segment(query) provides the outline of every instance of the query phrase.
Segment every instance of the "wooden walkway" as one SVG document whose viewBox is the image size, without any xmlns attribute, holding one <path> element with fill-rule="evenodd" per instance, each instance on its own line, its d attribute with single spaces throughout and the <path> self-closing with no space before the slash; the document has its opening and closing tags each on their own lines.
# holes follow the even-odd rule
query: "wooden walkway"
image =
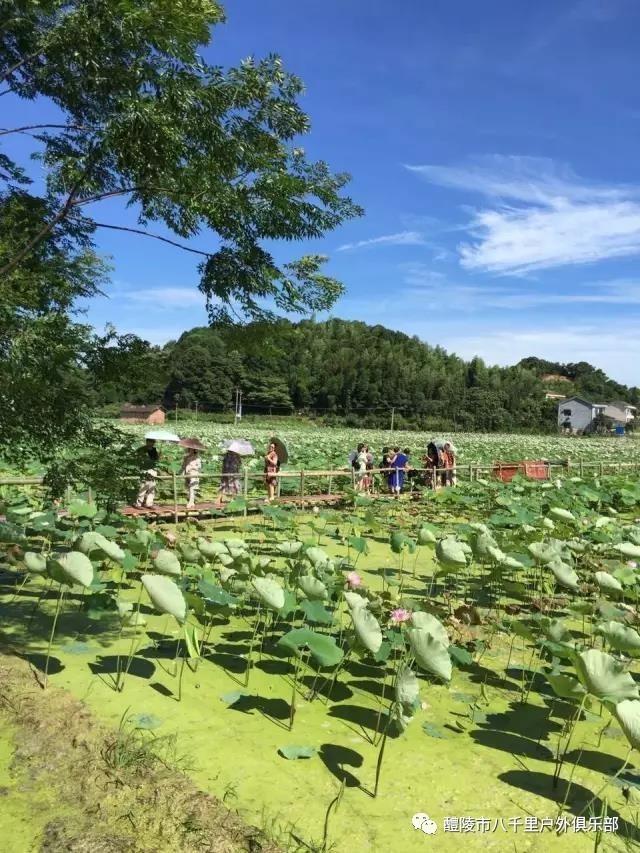
<svg viewBox="0 0 640 853">
<path fill-rule="evenodd" d="M 225 510 L 214 502 L 203 502 L 188 510 L 185 505 L 158 504 L 150 508 L 144 507 L 127 506 L 120 509 L 120 513 L 125 516 L 150 520 L 169 520 L 182 519 L 195 516 L 200 517 L 225 517 Z M 315 495 L 304 495 L 282 496 L 273 500 L 269 505 L 274 506 L 282 505 L 297 506 L 335 505 L 344 501 L 345 496 L 337 494 L 319 494 Z M 247 504 L 247 511 L 256 511 L 267 504 L 264 499 L 248 499 Z M 236 510 L 233 515 L 239 514 Z"/>
</svg>

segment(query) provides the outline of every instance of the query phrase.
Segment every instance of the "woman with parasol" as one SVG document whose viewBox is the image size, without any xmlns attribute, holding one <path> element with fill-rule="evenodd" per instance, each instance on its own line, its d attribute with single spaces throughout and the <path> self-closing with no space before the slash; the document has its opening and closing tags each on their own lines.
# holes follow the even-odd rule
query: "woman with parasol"
<svg viewBox="0 0 640 853">
<path fill-rule="evenodd" d="M 195 506 L 195 500 L 200 481 L 199 476 L 202 466 L 202 460 L 199 455 L 199 452 L 206 449 L 197 438 L 184 439 L 179 442 L 180 446 L 186 448 L 186 452 L 183 458 L 181 466 L 180 473 L 185 475 L 185 484 L 187 491 L 187 509 L 193 509 Z"/>
<path fill-rule="evenodd" d="M 241 470 L 243 457 L 253 455 L 254 451 L 253 447 L 247 440 L 234 440 L 224 443 L 223 448 L 225 451 L 222 462 L 222 475 L 219 490 L 219 496 L 217 504 L 222 507 L 223 495 L 237 496 L 241 491 L 241 482 L 239 474 Z"/>
</svg>

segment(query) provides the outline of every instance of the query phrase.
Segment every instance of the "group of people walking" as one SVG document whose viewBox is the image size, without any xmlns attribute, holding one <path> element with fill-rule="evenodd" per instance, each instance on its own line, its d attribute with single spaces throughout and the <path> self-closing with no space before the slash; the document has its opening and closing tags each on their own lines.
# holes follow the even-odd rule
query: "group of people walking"
<svg viewBox="0 0 640 853">
<path fill-rule="evenodd" d="M 377 470 L 384 476 L 389 492 L 397 496 L 401 493 L 407 480 L 421 484 L 433 489 L 446 486 L 455 485 L 455 451 L 451 442 L 438 443 L 434 441 L 427 446 L 426 454 L 422 458 L 422 469 L 411 465 L 411 452 L 409 448 L 387 447 L 382 448 L 382 457 Z M 375 465 L 374 456 L 367 444 L 361 442 L 351 456 L 351 463 L 355 473 L 355 484 L 358 491 L 371 493 L 375 484 Z"/>
<path fill-rule="evenodd" d="M 225 495 L 232 499 L 242 493 L 241 471 L 243 457 L 254 454 L 252 446 L 247 441 L 232 441 L 228 443 L 222 460 L 221 478 L 216 506 L 222 507 Z M 144 446 L 139 449 L 140 462 L 143 474 L 134 506 L 138 508 L 152 508 L 155 502 L 161 457 L 155 438 L 146 438 Z M 184 479 L 187 498 L 187 509 L 194 509 L 200 482 L 200 475 L 202 468 L 201 452 L 207 448 L 196 438 L 178 440 L 178 444 L 186 449 L 178 472 Z M 269 443 L 267 451 L 263 458 L 265 484 L 267 488 L 267 501 L 271 501 L 275 497 L 282 456 L 287 453 L 283 445 L 274 439 Z"/>
</svg>

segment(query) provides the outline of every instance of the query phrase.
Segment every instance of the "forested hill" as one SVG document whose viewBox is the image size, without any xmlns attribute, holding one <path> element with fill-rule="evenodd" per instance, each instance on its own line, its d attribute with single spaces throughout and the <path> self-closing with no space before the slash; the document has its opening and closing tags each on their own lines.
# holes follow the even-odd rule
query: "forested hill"
<svg viewBox="0 0 640 853">
<path fill-rule="evenodd" d="M 404 334 L 364 323 L 334 319 L 323 323 L 304 321 L 296 324 L 284 321 L 268 326 L 248 326 L 240 330 L 223 327 L 194 328 L 160 349 L 128 336 L 112 352 L 112 358 L 122 361 L 115 372 L 113 363 L 103 376 L 118 374 L 117 382 L 101 381 L 101 368 L 96 371 L 95 391 L 98 404 L 123 402 L 146 403 L 162 400 L 166 406 L 199 406 L 200 411 L 221 411 L 233 406 L 235 388 L 242 389 L 244 413 L 306 411 L 330 418 L 345 417 L 351 422 L 366 425 L 388 425 L 392 407 L 396 425 L 487 430 L 555 429 L 555 406 L 545 400 L 540 365 L 523 363 L 509 368 L 487 367 L 479 357 L 469 362 Z M 628 390 L 616 385 L 616 397 L 632 398 Z"/>
</svg>

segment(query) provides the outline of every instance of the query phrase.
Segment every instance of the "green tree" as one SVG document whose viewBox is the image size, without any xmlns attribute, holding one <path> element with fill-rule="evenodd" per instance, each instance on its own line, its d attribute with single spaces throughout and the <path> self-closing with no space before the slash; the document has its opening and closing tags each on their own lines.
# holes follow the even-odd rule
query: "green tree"
<svg viewBox="0 0 640 853">
<path fill-rule="evenodd" d="M 41 145 L 52 212 L 38 231 L 18 241 L 0 266 L 0 277 L 19 267 L 40 243 L 51 239 L 62 223 L 82 211 L 94 227 L 124 230 L 183 246 L 185 239 L 200 236 L 204 245 L 184 247 L 202 258 L 200 288 L 206 295 L 211 316 L 217 319 L 273 317 L 272 308 L 302 313 L 328 309 L 342 292 L 341 284 L 321 272 L 322 256 L 307 256 L 278 266 L 262 241 L 316 238 L 362 211 L 341 193 L 349 178 L 344 174 L 332 174 L 325 162 L 309 162 L 296 140 L 309 132 L 309 119 L 296 101 L 304 88 L 300 80 L 285 70 L 279 56 L 244 60 L 238 67 L 226 69 L 204 62 L 200 51 L 210 43 L 210 29 L 224 21 L 223 7 L 213 0 L 17 0 L 0 0 L 4 22 L 0 35 L 0 78 L 13 95 L 27 100 L 44 95 L 61 111 L 61 122 L 4 129 L 3 134 L 33 133 Z M 99 202 L 119 196 L 138 209 L 138 228 L 99 221 Z M 19 167 L 5 154 L 0 164 L 6 182 L 20 180 Z M 148 229 L 151 222 L 164 224 L 177 238 L 171 240 Z"/>
</svg>

